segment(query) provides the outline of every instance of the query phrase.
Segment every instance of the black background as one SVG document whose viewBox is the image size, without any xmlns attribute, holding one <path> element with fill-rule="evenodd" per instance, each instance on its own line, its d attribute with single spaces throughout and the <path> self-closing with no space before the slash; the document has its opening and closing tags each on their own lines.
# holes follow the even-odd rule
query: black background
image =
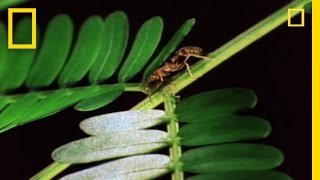
<svg viewBox="0 0 320 180">
<path fill-rule="evenodd" d="M 255 90 L 260 99 L 254 113 L 269 120 L 273 127 L 273 132 L 267 139 L 259 142 L 271 144 L 281 149 L 286 157 L 284 162 L 278 169 L 291 175 L 294 179 L 303 180 L 311 179 L 311 15 L 306 15 L 305 28 L 289 28 L 284 24 L 237 54 L 181 92 L 183 98 L 199 92 L 221 88 L 236 87 L 246 87 Z M 254 0 L 230 1 L 199 0 L 195 1 L 134 1 L 96 0 L 79 2 L 75 1 L 46 1 L 40 0 L 27 3 L 19 7 L 37 7 L 37 20 L 43 32 L 49 20 L 58 14 L 63 13 L 69 14 L 74 22 L 77 31 L 82 23 L 91 15 L 100 15 L 104 17 L 116 10 L 122 10 L 126 12 L 130 22 L 130 43 L 140 25 L 146 20 L 157 15 L 163 17 L 165 24 L 163 36 L 160 47 L 164 45 L 179 26 L 187 19 L 195 17 L 197 21 L 193 29 L 180 46 L 196 45 L 202 47 L 207 53 L 214 50 L 268 15 L 290 2 L 283 0 L 270 0 L 258 1 Z M 13 129 L 0 135 L 0 154 L 1 158 L 0 179 L 27 179 L 51 163 L 50 153 L 55 148 L 67 142 L 86 136 L 78 129 L 78 123 L 86 117 L 119 110 L 127 110 L 146 96 L 135 93 L 127 93 L 107 107 L 91 112 L 84 113 L 76 111 L 70 108 L 48 118 Z M 7 11 L 0 12 L 0 19 L 7 23 Z"/>
</svg>

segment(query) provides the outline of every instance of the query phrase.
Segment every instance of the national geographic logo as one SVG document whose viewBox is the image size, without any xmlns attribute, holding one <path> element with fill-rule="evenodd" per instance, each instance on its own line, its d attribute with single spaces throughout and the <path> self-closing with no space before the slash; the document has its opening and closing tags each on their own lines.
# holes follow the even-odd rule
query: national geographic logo
<svg viewBox="0 0 320 180">
<path fill-rule="evenodd" d="M 36 8 L 8 8 L 8 49 L 36 49 L 37 45 L 36 44 Z M 32 19 L 32 39 L 31 44 L 14 44 L 13 41 L 13 14 L 15 13 L 31 13 Z"/>
</svg>

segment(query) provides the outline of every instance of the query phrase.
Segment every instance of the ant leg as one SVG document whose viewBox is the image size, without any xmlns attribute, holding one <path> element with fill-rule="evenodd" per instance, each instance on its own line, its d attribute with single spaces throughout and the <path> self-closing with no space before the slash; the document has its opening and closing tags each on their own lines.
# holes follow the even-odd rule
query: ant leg
<svg viewBox="0 0 320 180">
<path fill-rule="evenodd" d="M 208 60 L 212 60 L 212 59 L 205 56 L 203 56 L 195 54 L 191 54 L 188 56 L 190 56 L 202 59 Z"/>
<path fill-rule="evenodd" d="M 186 68 L 188 72 L 191 77 L 194 77 L 192 74 L 190 67 L 191 66 L 187 63 L 185 63 L 186 67 Z"/>
<path fill-rule="evenodd" d="M 159 75 L 161 83 L 162 82 L 164 81 L 164 80 L 162 75 Z"/>
</svg>

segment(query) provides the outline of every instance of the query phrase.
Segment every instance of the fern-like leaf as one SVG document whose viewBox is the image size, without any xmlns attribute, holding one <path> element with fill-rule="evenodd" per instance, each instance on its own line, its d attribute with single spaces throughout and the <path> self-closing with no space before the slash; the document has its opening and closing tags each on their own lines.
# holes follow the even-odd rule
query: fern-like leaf
<svg viewBox="0 0 320 180">
<path fill-rule="evenodd" d="M 0 46 L 0 133 L 17 126 L 48 116 L 75 104 L 75 109 L 81 111 L 91 111 L 103 107 L 112 102 L 127 90 L 125 83 L 138 74 L 146 64 L 155 51 L 160 40 L 163 28 L 163 23 L 161 17 L 154 17 L 148 20 L 142 25 L 122 66 L 118 67 L 126 49 L 128 40 L 129 24 L 126 14 L 121 11 L 117 11 L 107 16 L 104 21 L 100 16 L 89 17 L 82 25 L 77 37 L 73 37 L 74 31 L 72 21 L 69 16 L 61 14 L 53 18 L 49 23 L 42 41 L 40 41 L 40 31 L 37 27 L 37 49 L 16 50 L 7 48 L 7 35 L 6 26 L 0 22 L 0 36 L 4 38 Z M 163 60 L 175 49 L 192 27 L 194 19 L 179 29 L 173 38 L 159 55 L 156 61 Z M 31 19 L 27 18 L 20 20 L 15 28 L 14 43 L 30 43 Z M 118 84 L 101 84 L 109 78 L 116 72 L 119 67 Z M 24 86 L 31 91 L 24 94 L 15 95 L 16 90 Z M 77 88 L 77 83 L 86 79 L 91 84 Z M 138 82 L 135 86 L 135 91 L 144 91 Z M 61 87 L 51 90 L 44 90 L 55 86 L 57 83 Z M 28 99 L 32 95 L 33 104 Z"/>
<path fill-rule="evenodd" d="M 59 162 L 72 164 L 99 161 L 112 158 L 133 156 L 105 163 L 100 166 L 81 171 L 64 177 L 72 179 L 83 177 L 87 177 L 91 174 L 100 174 L 101 166 L 109 167 L 127 159 L 134 158 L 136 154 L 145 154 L 166 147 L 170 147 L 170 165 L 165 169 L 169 172 L 175 173 L 177 171 L 200 174 L 189 178 L 192 179 L 219 179 L 230 178 L 235 180 L 245 178 L 251 179 L 260 178 L 260 176 L 273 177 L 277 180 L 290 180 L 291 176 L 271 170 L 283 162 L 284 156 L 280 150 L 270 145 L 256 144 L 244 141 L 266 138 L 271 132 L 271 125 L 265 120 L 259 117 L 246 115 L 240 115 L 247 110 L 254 108 L 257 102 L 257 98 L 253 90 L 242 88 L 229 88 L 205 92 L 186 98 L 175 105 L 175 97 L 165 102 L 166 113 L 160 110 L 138 110 L 118 112 L 88 118 L 80 123 L 81 130 L 92 136 L 65 144 L 53 151 L 52 158 Z M 162 123 L 168 123 L 168 133 L 157 130 L 140 130 L 155 126 Z M 189 150 L 181 154 L 178 150 L 179 146 L 187 146 Z M 140 179 L 147 179 L 149 174 L 138 173 Z M 176 121 L 180 121 L 185 124 L 179 129 Z M 106 178 L 111 171 L 98 178 Z M 118 168 L 130 168 L 119 164 Z M 148 163 L 145 167 L 151 167 L 153 163 Z M 116 176 L 119 178 L 128 176 Z"/>
</svg>

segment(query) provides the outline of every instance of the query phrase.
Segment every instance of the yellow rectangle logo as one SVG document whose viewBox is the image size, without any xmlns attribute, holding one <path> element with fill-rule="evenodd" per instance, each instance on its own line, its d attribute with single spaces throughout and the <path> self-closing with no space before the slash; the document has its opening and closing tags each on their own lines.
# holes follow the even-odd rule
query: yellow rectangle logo
<svg viewBox="0 0 320 180">
<path fill-rule="evenodd" d="M 304 13 L 304 9 L 302 8 L 300 9 L 288 9 L 288 27 L 304 27 L 305 21 Z M 293 14 L 296 14 L 299 13 L 301 14 L 301 22 L 298 24 L 293 24 L 291 21 Z"/>
<path fill-rule="evenodd" d="M 36 49 L 36 8 L 8 8 L 8 49 Z M 15 13 L 31 13 L 32 17 L 32 40 L 31 44 L 14 44 L 13 41 L 13 14 Z"/>
</svg>

